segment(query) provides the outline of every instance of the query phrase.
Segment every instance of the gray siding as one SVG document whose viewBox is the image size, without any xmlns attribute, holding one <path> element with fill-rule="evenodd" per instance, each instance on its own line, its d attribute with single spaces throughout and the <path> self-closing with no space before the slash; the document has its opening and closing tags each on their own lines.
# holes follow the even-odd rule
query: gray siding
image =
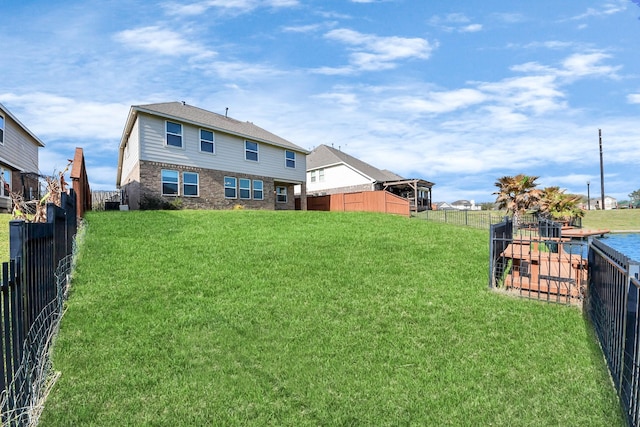
<svg viewBox="0 0 640 427">
<path fill-rule="evenodd" d="M 8 166 L 24 172 L 38 172 L 38 143 L 20 126 L 8 115 L 0 111 L 5 120 L 4 145 L 0 145 L 0 161 Z"/>
<path fill-rule="evenodd" d="M 215 154 L 200 152 L 199 127 L 182 123 L 183 129 L 183 148 L 178 148 L 165 145 L 165 119 L 141 113 L 138 115 L 139 131 L 131 134 L 139 133 L 140 139 L 145 144 L 140 144 L 140 160 L 166 163 L 232 172 L 238 174 L 256 175 L 294 182 L 305 182 L 306 170 L 305 154 L 296 152 L 296 169 L 285 167 L 285 149 L 259 142 L 259 162 L 245 160 L 244 151 L 244 139 L 218 131 L 214 132 L 215 138 Z"/>
<path fill-rule="evenodd" d="M 139 124 L 137 120 L 133 126 L 131 134 L 127 140 L 123 155 L 121 176 L 123 180 L 121 184 L 123 185 L 127 183 L 126 178 L 130 180 L 133 178 L 132 173 L 137 167 L 138 171 L 137 178 L 139 182 L 139 167 L 138 163 L 140 158 L 139 129 Z"/>
</svg>

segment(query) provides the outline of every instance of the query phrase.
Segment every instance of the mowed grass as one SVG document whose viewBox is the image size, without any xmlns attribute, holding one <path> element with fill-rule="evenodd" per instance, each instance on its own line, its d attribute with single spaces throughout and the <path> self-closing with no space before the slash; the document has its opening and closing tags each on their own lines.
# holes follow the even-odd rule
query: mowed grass
<svg viewBox="0 0 640 427">
<path fill-rule="evenodd" d="M 590 210 L 585 212 L 585 215 L 582 221 L 583 228 L 596 229 L 604 229 L 625 231 L 636 231 L 640 230 L 640 209 L 618 209 L 614 210 Z"/>
<path fill-rule="evenodd" d="M 54 369 L 61 372 L 41 418 L 41 426 L 91 425 L 96 426 L 316 426 L 479 425 L 530 426 L 551 425 L 608 426 L 623 425 L 618 401 L 590 327 L 577 308 L 513 298 L 487 290 L 488 237 L 486 231 L 387 215 L 360 213 L 232 211 L 90 212 L 68 306 L 54 350 Z"/>
<path fill-rule="evenodd" d="M 10 257 L 9 240 L 10 242 L 9 233 L 9 221 L 11 221 L 12 217 L 10 214 L 0 214 L 0 262 L 5 262 L 9 261 Z"/>
</svg>

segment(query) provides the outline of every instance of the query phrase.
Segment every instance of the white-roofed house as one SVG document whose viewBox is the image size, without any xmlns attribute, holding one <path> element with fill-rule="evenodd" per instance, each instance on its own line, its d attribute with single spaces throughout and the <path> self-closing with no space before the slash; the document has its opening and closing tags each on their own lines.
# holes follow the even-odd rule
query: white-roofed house
<svg viewBox="0 0 640 427">
<path fill-rule="evenodd" d="M 307 194 L 311 196 L 325 195 L 366 191 L 376 191 L 385 190 L 409 200 L 411 210 L 416 211 L 431 209 L 431 187 L 435 184 L 421 179 L 406 179 L 390 171 L 379 169 L 340 150 L 326 145 L 318 145 L 307 157 Z"/>
</svg>

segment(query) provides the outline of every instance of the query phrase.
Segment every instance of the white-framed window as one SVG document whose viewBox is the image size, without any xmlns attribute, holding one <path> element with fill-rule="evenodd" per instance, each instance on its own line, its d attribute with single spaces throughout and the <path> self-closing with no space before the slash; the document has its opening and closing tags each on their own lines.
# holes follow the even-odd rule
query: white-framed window
<svg viewBox="0 0 640 427">
<path fill-rule="evenodd" d="M 200 131 L 200 151 L 206 153 L 215 154 L 215 141 L 214 132 L 202 129 Z"/>
<path fill-rule="evenodd" d="M 250 141 L 245 141 L 245 159 L 247 160 L 254 161 L 258 162 L 258 143 Z"/>
<path fill-rule="evenodd" d="M 240 178 L 239 181 L 239 193 L 240 199 L 251 199 L 251 180 L 246 178 Z"/>
<path fill-rule="evenodd" d="M 231 198 L 233 199 L 237 198 L 237 179 L 234 177 L 224 177 L 224 186 L 225 198 Z"/>
<path fill-rule="evenodd" d="M 0 196 L 5 197 L 10 197 L 10 192 L 12 188 L 12 171 L 3 167 L 0 167 L 0 174 L 2 178 L 2 183 L 0 191 Z"/>
<path fill-rule="evenodd" d="M 323 169 L 319 169 L 318 172 L 319 182 L 324 182 L 325 178 L 325 170 Z"/>
<path fill-rule="evenodd" d="M 263 186 L 263 181 L 261 180 L 253 180 L 253 199 L 258 200 L 263 200 L 263 193 L 264 195 Z"/>
<path fill-rule="evenodd" d="M 4 141 L 5 125 L 5 120 L 4 116 L 0 114 L 0 145 L 4 145 Z"/>
<path fill-rule="evenodd" d="M 317 174 L 316 170 L 312 170 L 310 173 L 310 182 L 316 182 L 317 180 Z"/>
<path fill-rule="evenodd" d="M 189 197 L 199 197 L 199 174 L 194 172 L 183 172 L 183 195 Z"/>
<path fill-rule="evenodd" d="M 178 195 L 179 189 L 179 175 L 178 171 L 172 170 L 165 170 L 161 170 L 162 195 Z"/>
<path fill-rule="evenodd" d="M 181 148 L 183 147 L 182 126 L 181 124 L 169 121 L 166 121 L 166 145 L 169 146 Z"/>
<path fill-rule="evenodd" d="M 287 150 L 285 150 L 285 166 L 288 168 L 295 168 L 296 166 L 296 156 L 295 152 Z"/>
<path fill-rule="evenodd" d="M 276 202 L 281 203 L 286 203 L 287 201 L 287 187 L 282 186 L 278 186 L 277 188 L 276 186 Z"/>
</svg>

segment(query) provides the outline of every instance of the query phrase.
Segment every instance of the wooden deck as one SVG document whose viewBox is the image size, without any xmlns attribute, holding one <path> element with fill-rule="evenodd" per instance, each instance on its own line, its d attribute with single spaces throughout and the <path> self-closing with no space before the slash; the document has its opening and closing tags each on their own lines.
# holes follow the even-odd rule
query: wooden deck
<svg viewBox="0 0 640 427">
<path fill-rule="evenodd" d="M 611 231 L 607 229 L 587 229 L 571 227 L 562 227 L 561 232 L 562 237 L 582 239 L 583 238 L 594 236 L 603 236 Z"/>
<path fill-rule="evenodd" d="M 563 244 L 569 241 L 565 239 L 532 239 L 516 239 L 506 247 L 501 256 L 512 261 L 509 271 L 505 272 L 504 283 L 505 289 L 513 289 L 541 294 L 548 294 L 576 298 L 580 298 L 582 288 L 586 286 L 587 276 L 587 261 L 578 254 L 564 253 Z"/>
</svg>

